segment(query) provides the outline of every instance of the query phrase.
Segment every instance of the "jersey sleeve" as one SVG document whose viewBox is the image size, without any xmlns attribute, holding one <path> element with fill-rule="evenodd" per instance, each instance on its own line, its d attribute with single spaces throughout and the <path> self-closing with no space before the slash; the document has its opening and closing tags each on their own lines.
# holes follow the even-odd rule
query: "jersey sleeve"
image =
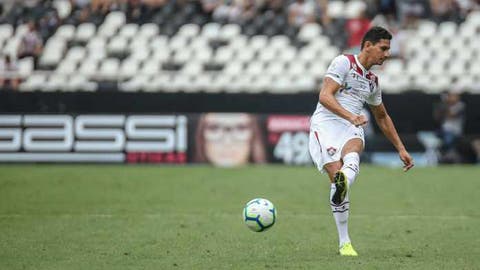
<svg viewBox="0 0 480 270">
<path fill-rule="evenodd" d="M 382 102 L 382 94 L 380 89 L 377 84 L 375 87 L 375 89 L 373 92 L 366 101 L 369 105 L 377 106 L 381 104 Z"/>
<path fill-rule="evenodd" d="M 332 61 L 326 72 L 325 76 L 330 78 L 332 79 L 340 85 L 344 85 L 343 84 L 348 73 L 350 68 L 350 64 L 348 59 L 347 57 L 343 55 L 339 55 Z"/>
</svg>

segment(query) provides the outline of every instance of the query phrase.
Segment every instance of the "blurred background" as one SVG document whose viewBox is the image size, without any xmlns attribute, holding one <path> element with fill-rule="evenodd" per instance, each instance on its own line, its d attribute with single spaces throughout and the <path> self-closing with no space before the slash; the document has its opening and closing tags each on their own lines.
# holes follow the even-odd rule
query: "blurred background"
<svg viewBox="0 0 480 270">
<path fill-rule="evenodd" d="M 373 25 L 383 25 L 392 32 L 392 58 L 373 71 L 378 75 L 385 103 L 405 143 L 420 166 L 432 166 L 443 163 L 479 163 L 480 154 L 480 0 L 353 0 L 349 1 L 305 0 L 288 1 L 272 0 L 31 0 L 22 1 L 2 0 L 0 8 L 0 162 L 34 162 L 211 163 L 220 166 L 234 166 L 249 163 L 276 163 L 309 165 L 308 143 L 309 115 L 314 111 L 323 76 L 331 60 L 340 53 L 358 53 L 362 36 Z M 373 123 L 366 127 L 367 143 L 363 161 L 395 167 L 400 164 L 395 151 Z"/>
</svg>

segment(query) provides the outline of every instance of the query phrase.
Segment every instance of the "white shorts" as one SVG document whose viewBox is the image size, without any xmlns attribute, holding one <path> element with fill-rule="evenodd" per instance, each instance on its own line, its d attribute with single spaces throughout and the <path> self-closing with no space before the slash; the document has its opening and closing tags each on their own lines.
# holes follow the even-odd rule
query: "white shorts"
<svg viewBox="0 0 480 270">
<path fill-rule="evenodd" d="M 311 126 L 309 138 L 309 151 L 312 159 L 321 173 L 325 172 L 323 168 L 325 164 L 331 163 L 340 160 L 343 146 L 350 140 L 356 138 L 360 138 L 365 146 L 364 132 L 362 127 L 357 127 L 351 124 L 336 120 L 332 120 L 330 121 L 324 121 Z"/>
</svg>

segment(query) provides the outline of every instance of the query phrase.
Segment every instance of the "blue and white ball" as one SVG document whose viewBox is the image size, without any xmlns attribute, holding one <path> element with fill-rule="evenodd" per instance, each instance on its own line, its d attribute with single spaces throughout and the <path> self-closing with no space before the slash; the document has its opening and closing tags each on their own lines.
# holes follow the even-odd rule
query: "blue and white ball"
<svg viewBox="0 0 480 270">
<path fill-rule="evenodd" d="M 256 232 L 261 232 L 266 230 L 270 228 L 275 224 L 276 218 L 276 210 L 272 202 L 266 199 L 260 198 L 255 198 L 247 203 L 244 208 L 243 213 L 244 221 L 248 228 Z"/>
</svg>

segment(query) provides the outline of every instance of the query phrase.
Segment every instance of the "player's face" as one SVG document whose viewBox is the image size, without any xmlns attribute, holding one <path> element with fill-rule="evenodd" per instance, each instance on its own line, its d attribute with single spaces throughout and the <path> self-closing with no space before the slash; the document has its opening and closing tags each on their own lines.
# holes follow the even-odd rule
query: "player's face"
<svg viewBox="0 0 480 270">
<path fill-rule="evenodd" d="M 381 39 L 380 41 L 370 47 L 370 54 L 374 63 L 374 64 L 379 65 L 383 64 L 384 61 L 390 57 L 390 40 L 386 39 Z"/>
</svg>

